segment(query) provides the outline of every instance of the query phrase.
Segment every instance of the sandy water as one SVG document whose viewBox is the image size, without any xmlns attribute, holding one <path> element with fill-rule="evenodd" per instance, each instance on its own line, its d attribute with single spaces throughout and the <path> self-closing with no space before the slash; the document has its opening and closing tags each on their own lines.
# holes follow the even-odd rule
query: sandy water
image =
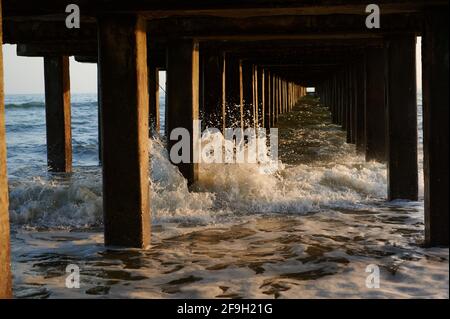
<svg viewBox="0 0 450 319">
<path fill-rule="evenodd" d="M 200 181 L 193 192 L 189 192 L 185 181 L 170 163 L 162 141 L 151 141 L 152 183 L 152 247 L 148 250 L 109 250 L 103 247 L 100 169 L 94 166 L 77 167 L 75 173 L 69 176 L 46 174 L 42 166 L 19 168 L 10 173 L 10 193 L 12 229 L 12 250 L 15 296 L 21 298 L 152 298 L 156 297 L 171 298 L 413 298 L 448 298 L 448 248 L 423 249 L 423 202 L 386 202 L 386 168 L 383 164 L 365 162 L 345 140 L 345 133 L 330 123 L 330 114 L 314 100 L 308 100 L 281 118 L 279 124 L 281 165 L 274 169 L 252 165 L 202 165 Z M 65 285 L 67 264 L 77 264 L 81 270 L 81 288 L 68 290 Z M 366 288 L 366 267 L 372 264 L 380 267 L 380 288 Z"/>
</svg>

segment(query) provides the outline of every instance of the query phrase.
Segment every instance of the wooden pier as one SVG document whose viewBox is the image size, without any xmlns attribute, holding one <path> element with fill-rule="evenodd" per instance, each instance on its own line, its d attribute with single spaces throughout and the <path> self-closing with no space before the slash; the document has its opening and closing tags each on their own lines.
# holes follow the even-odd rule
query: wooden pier
<svg viewBox="0 0 450 319">
<path fill-rule="evenodd" d="M 354 0 L 307 1 L 289 0 L 165 0 L 130 1 L 70 0 L 0 0 L 0 41 L 17 45 L 19 56 L 44 56 L 45 74 L 48 169 L 57 172 L 70 172 L 72 167 L 68 56 L 75 56 L 77 61 L 99 64 L 99 113 L 101 156 L 103 172 L 103 202 L 106 245 L 145 248 L 150 244 L 150 215 L 148 143 L 149 132 L 159 131 L 158 70 L 167 70 L 166 134 L 175 128 L 183 128 L 193 134 L 193 120 L 202 119 L 203 124 L 220 128 L 275 127 L 279 115 L 288 112 L 306 93 L 306 87 L 314 87 L 323 104 L 330 108 L 333 122 L 347 132 L 347 138 L 367 160 L 386 162 L 388 170 L 388 200 L 399 199 L 418 200 L 417 121 L 415 36 L 422 36 L 423 108 L 425 200 L 425 246 L 448 246 L 449 237 L 448 172 L 448 70 L 448 0 L 377 0 L 381 12 L 381 28 L 368 29 L 366 25 L 366 3 Z M 8 197 L 3 86 L 3 59 L 0 51 L 0 299 L 12 296 L 11 288 Z M 65 7 L 70 4 L 80 5 L 81 29 L 67 29 Z M 198 163 L 183 163 L 178 166 L 191 185 L 198 179 Z"/>
</svg>

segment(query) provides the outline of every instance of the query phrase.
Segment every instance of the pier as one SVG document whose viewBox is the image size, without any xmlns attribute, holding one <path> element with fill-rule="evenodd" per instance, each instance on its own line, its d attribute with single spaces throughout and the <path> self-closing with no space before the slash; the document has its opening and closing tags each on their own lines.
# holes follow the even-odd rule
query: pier
<svg viewBox="0 0 450 319">
<path fill-rule="evenodd" d="M 77 61 L 98 64 L 99 140 L 103 177 L 104 245 L 146 249 L 151 243 L 151 223 L 149 187 L 149 160 L 148 137 L 159 131 L 159 70 L 167 71 L 166 128 L 167 137 L 176 128 L 184 128 L 194 137 L 194 120 L 202 120 L 203 125 L 219 128 L 275 128 L 279 116 L 292 110 L 306 93 L 306 87 L 314 87 L 320 100 L 331 112 L 333 123 L 342 127 L 348 141 L 368 160 L 387 164 L 387 200 L 418 200 L 417 99 L 416 76 L 416 36 L 422 37 L 425 246 L 448 246 L 449 237 L 448 124 L 448 71 L 448 0 L 381 0 L 377 2 L 381 10 L 381 28 L 366 27 L 366 3 L 359 1 L 230 0 L 204 1 L 157 0 L 139 1 L 61 0 L 0 0 L 0 40 L 6 44 L 17 44 L 17 55 L 44 58 L 48 166 L 50 171 L 71 173 L 72 167 L 70 88 L 68 58 L 73 55 Z M 3 86 L 3 59 L 0 51 L 0 298 L 12 297 L 9 232 L 8 188 Z M 70 4 L 79 4 L 82 27 L 70 29 L 65 26 L 65 7 Z M 177 165 L 190 186 L 199 179 L 199 164 L 192 160 Z"/>
</svg>

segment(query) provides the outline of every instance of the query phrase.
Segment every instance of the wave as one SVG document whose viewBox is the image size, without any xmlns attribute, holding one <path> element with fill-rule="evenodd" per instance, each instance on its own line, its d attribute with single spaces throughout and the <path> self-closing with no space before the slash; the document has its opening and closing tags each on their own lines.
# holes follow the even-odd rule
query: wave
<svg viewBox="0 0 450 319">
<path fill-rule="evenodd" d="M 5 108 L 8 109 L 24 109 L 39 108 L 43 108 L 45 107 L 45 103 L 43 102 L 25 102 L 23 103 L 9 103 L 5 104 Z"/>
<path fill-rule="evenodd" d="M 306 214 L 332 208 L 358 208 L 365 207 L 365 202 L 385 196 L 386 190 L 386 171 L 384 165 L 376 163 L 364 163 L 360 157 L 350 155 L 342 161 L 346 163 L 319 167 L 304 165 L 285 165 L 277 163 L 276 169 L 253 164 L 209 164 L 200 166 L 200 180 L 194 187 L 195 192 L 188 189 L 187 182 L 176 167 L 171 164 L 164 142 L 157 140 L 150 140 L 151 180 L 151 206 L 153 223 L 178 222 L 201 224 L 215 223 L 221 220 L 244 214 Z M 42 176 L 31 179 L 19 179 L 11 181 L 10 190 L 10 214 L 12 224 L 25 227 L 64 228 L 86 228 L 102 226 L 102 188 L 100 167 L 86 170 L 80 170 L 71 177 L 57 176 Z"/>
<path fill-rule="evenodd" d="M 6 109 L 22 109 L 41 108 L 45 108 L 45 102 L 25 102 L 21 103 L 6 103 L 5 105 Z M 71 107 L 77 108 L 78 107 L 91 107 L 96 108 L 97 106 L 97 102 L 95 101 L 90 101 L 88 102 L 73 102 L 71 103 Z"/>
</svg>

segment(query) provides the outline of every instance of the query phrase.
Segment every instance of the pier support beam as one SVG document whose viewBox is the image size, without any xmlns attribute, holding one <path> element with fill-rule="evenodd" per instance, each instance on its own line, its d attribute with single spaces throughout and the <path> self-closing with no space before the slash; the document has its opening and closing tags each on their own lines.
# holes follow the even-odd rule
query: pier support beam
<svg viewBox="0 0 450 319">
<path fill-rule="evenodd" d="M 271 127 L 275 127 L 276 124 L 278 119 L 277 106 L 277 102 L 276 104 L 277 99 L 276 82 L 276 76 L 275 74 L 271 72 L 270 77 L 270 94 L 271 114 Z"/>
<path fill-rule="evenodd" d="M 271 101 L 271 76 L 270 71 L 266 70 L 264 70 L 264 113 L 265 111 L 264 118 L 264 128 L 269 129 L 272 125 L 272 106 L 273 108 Z"/>
<path fill-rule="evenodd" d="M 223 85 L 224 61 L 223 54 L 219 52 L 210 53 L 205 51 L 202 55 L 203 62 L 202 65 L 202 73 L 203 71 L 202 81 L 203 109 L 202 107 L 203 117 L 203 121 L 206 123 L 201 123 L 206 127 L 212 127 L 217 128 L 223 131 L 225 127 L 224 127 L 223 123 L 225 115 L 225 112 L 223 100 Z"/>
<path fill-rule="evenodd" d="M 146 248 L 150 242 L 149 170 L 148 137 L 148 110 L 149 106 L 148 91 L 146 24 L 143 18 L 133 15 L 110 15 L 100 17 L 98 21 L 99 33 L 99 52 L 100 74 L 102 86 L 101 92 L 103 129 L 103 202 L 105 233 L 105 245 Z"/>
<path fill-rule="evenodd" d="M 226 53 L 225 58 L 225 80 L 226 112 L 226 117 L 225 122 L 227 128 L 236 128 L 238 127 L 243 128 L 243 106 L 241 103 L 241 95 L 242 85 L 241 87 L 242 65 L 240 60 L 236 57 Z"/>
<path fill-rule="evenodd" d="M 159 70 L 156 66 L 149 64 L 148 69 L 148 74 L 149 96 L 149 135 L 153 137 L 153 134 L 158 134 L 160 130 L 160 114 L 159 91 Z"/>
<path fill-rule="evenodd" d="M 351 67 L 347 65 L 345 73 L 345 83 L 346 87 L 345 94 L 345 114 L 346 114 L 345 118 L 346 138 L 346 142 L 350 144 L 352 143 L 353 117 L 352 118 L 353 111 L 353 107 L 352 102 L 353 104 L 352 91 L 352 86 L 353 84 L 351 80 Z"/>
<path fill-rule="evenodd" d="M 256 117 L 254 105 L 254 86 L 253 69 L 253 65 L 249 63 L 241 63 L 240 90 L 240 102 L 243 106 L 244 124 L 244 128 L 253 128 L 255 125 L 255 117 Z"/>
<path fill-rule="evenodd" d="M 366 77 L 365 62 L 363 58 L 362 60 L 357 63 L 356 68 L 356 76 L 355 80 L 356 82 L 356 110 L 355 108 L 356 116 L 356 149 L 358 153 L 364 154 L 365 146 L 365 124 L 366 92 Z"/>
<path fill-rule="evenodd" d="M 103 124 L 102 117 L 102 108 L 101 93 L 102 89 L 101 86 L 100 67 L 100 63 L 97 63 L 97 105 L 98 111 L 97 109 L 98 130 L 98 147 L 99 165 L 101 166 L 103 162 L 102 157 L 103 159 L 102 148 L 102 122 Z"/>
<path fill-rule="evenodd" d="M 7 165 L 6 134 L 5 136 L 5 115 L 3 83 L 3 57 L 2 50 L 0 50 L 0 299 L 8 298 L 12 297 L 11 267 L 10 264 L 10 233 L 8 188 Z M 0 0 L 0 47 L 2 44 L 3 39 L 2 26 L 2 5 Z"/>
<path fill-rule="evenodd" d="M 373 48 L 366 51 L 366 90 L 365 121 L 366 161 L 373 161 L 386 162 L 386 121 L 385 98 L 385 77 L 384 73 L 386 60 L 383 48 Z"/>
<path fill-rule="evenodd" d="M 349 81 L 350 85 L 349 94 L 349 132 L 350 130 L 349 136 L 349 140 L 351 144 L 356 144 L 356 129 L 357 125 L 356 120 L 356 110 L 357 106 L 356 105 L 357 99 L 356 92 L 357 94 L 356 85 L 356 70 L 355 65 L 349 65 Z"/>
<path fill-rule="evenodd" d="M 69 60 L 69 56 L 45 56 L 44 61 L 45 93 L 46 115 L 47 156 L 48 167 L 51 172 L 71 172 L 72 168 L 71 122 L 70 87 Z"/>
<path fill-rule="evenodd" d="M 194 140 L 195 138 L 194 121 L 199 119 L 199 50 L 198 43 L 192 40 L 178 40 L 169 43 L 167 58 L 167 101 L 168 123 L 169 133 L 173 135 L 174 129 L 181 128 L 186 129 L 189 133 L 190 142 L 189 149 L 183 148 L 181 152 L 189 151 L 189 158 L 188 162 L 175 163 L 178 167 L 181 173 L 188 181 L 188 185 L 191 185 L 198 180 L 198 163 L 194 163 Z M 169 139 L 169 149 L 179 142 L 180 136 L 176 134 Z"/>
<path fill-rule="evenodd" d="M 448 94 L 449 80 L 449 23 L 446 9 L 438 12 L 431 12 L 427 15 L 425 32 L 422 39 L 423 75 L 423 120 L 424 166 L 425 246 L 449 246 L 449 202 L 448 198 L 449 188 L 449 169 L 448 165 L 449 155 L 449 98 Z"/>
<path fill-rule="evenodd" d="M 388 44 L 387 89 L 387 161 L 388 183 L 388 200 L 401 199 L 418 200 L 418 170 L 417 147 L 417 113 L 416 80 L 416 55 L 415 50 L 416 40 L 414 35 L 401 35 L 390 38 Z"/>
<path fill-rule="evenodd" d="M 261 67 L 255 66 L 255 81 L 256 93 L 255 91 L 256 99 L 256 105 L 255 109 L 257 116 L 257 120 L 256 127 L 264 127 L 264 115 L 265 111 L 264 109 L 265 105 L 264 100 L 264 71 Z"/>
</svg>

